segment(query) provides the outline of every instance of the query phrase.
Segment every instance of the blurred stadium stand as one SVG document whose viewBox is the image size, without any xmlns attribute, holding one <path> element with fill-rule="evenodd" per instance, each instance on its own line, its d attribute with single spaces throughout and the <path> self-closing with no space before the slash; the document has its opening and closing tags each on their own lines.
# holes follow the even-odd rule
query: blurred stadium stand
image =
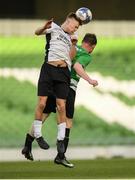
<svg viewBox="0 0 135 180">
<path fill-rule="evenodd" d="M 95 20 L 90 23 L 79 28 L 78 33 L 79 36 L 81 36 L 88 32 L 94 33 L 98 36 L 103 36 L 122 37 L 135 36 L 135 21 L 99 21 Z M 42 26 L 45 22 L 45 20 L 30 20 L 23 19 L 25 20 L 9 19 L 4 19 L 0 20 L 0 35 L 5 36 L 14 36 L 12 35 L 19 36 L 33 36 L 36 28 Z"/>
<path fill-rule="evenodd" d="M 28 0 L 30 1 L 25 0 L 21 1 L 15 0 L 10 1 L 6 0 L 2 1 L 1 0 L 0 11 L 0 18 L 15 18 L 32 19 L 37 19 L 52 18 L 53 15 L 55 19 L 55 20 L 59 22 L 63 21 L 65 19 L 63 19 L 69 12 L 74 11 L 79 8 L 84 6 L 85 7 L 89 7 L 92 11 L 94 20 L 135 20 L 135 13 L 134 9 L 135 5 L 135 1 L 119 0 L 101 0 L 103 1 L 95 0 L 88 1 L 84 0 L 85 1 L 79 0 L 66 0 L 68 1 L 59 0 L 55 1 L 53 0 L 47 1 L 49 0 Z"/>
</svg>

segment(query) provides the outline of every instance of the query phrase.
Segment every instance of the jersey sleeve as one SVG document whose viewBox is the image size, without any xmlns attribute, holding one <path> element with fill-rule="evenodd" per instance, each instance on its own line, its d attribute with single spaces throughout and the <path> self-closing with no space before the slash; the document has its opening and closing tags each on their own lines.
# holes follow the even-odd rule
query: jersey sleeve
<svg viewBox="0 0 135 180">
<path fill-rule="evenodd" d="M 78 57 L 76 62 L 78 62 L 85 68 L 91 61 L 91 56 L 89 55 L 80 55 L 82 56 Z"/>
</svg>

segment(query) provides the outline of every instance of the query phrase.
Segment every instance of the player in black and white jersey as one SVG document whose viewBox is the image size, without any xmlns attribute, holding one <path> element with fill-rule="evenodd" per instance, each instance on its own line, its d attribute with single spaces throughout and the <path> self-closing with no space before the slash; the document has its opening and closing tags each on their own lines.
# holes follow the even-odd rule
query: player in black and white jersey
<svg viewBox="0 0 135 180">
<path fill-rule="evenodd" d="M 37 29 L 35 32 L 36 35 L 41 35 L 46 34 L 47 36 L 47 41 L 45 61 L 42 66 L 41 68 L 40 75 L 38 82 L 38 99 L 37 106 L 35 112 L 35 119 L 33 123 L 34 133 L 34 137 L 37 141 L 40 147 L 44 149 L 48 149 L 49 147 L 48 143 L 43 139 L 41 131 L 43 111 L 46 105 L 47 99 L 52 93 L 56 96 L 56 103 L 59 116 L 58 132 L 57 139 L 57 147 L 58 153 L 61 153 L 65 151 L 64 142 L 65 133 L 66 125 L 66 114 L 65 105 L 67 96 L 69 91 L 70 79 L 70 72 L 71 66 L 70 53 L 72 46 L 70 35 L 74 33 L 79 27 L 80 24 L 81 26 L 81 20 L 76 17 L 75 13 L 70 13 L 67 17 L 64 23 L 60 26 L 56 24 L 51 20 L 46 23 L 43 27 Z M 31 150 L 31 147 L 27 146 L 28 143 L 26 138 L 24 150 L 23 148 L 22 153 L 23 154 L 24 154 L 26 158 L 27 156 Z"/>
</svg>

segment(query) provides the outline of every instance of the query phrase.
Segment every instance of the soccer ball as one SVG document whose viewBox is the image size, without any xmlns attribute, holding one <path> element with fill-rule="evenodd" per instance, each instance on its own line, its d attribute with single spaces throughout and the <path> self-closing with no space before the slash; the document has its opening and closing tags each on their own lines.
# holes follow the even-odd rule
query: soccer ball
<svg viewBox="0 0 135 180">
<path fill-rule="evenodd" d="M 76 16 L 82 21 L 82 24 L 85 24 L 89 23 L 92 19 L 92 12 L 90 11 L 91 10 L 85 7 L 81 7 L 83 8 L 79 8 L 76 12 Z"/>
</svg>

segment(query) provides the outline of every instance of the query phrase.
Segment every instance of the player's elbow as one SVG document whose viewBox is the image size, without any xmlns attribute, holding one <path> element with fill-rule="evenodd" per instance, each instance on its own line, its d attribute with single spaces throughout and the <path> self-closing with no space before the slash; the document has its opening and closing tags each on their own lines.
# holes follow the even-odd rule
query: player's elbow
<svg viewBox="0 0 135 180">
<path fill-rule="evenodd" d="M 40 35 L 38 31 L 35 31 L 35 35 L 38 35 L 36 36 Z"/>
<path fill-rule="evenodd" d="M 80 71 L 82 69 L 82 65 L 80 63 L 76 62 L 73 67 L 76 72 Z"/>
</svg>

